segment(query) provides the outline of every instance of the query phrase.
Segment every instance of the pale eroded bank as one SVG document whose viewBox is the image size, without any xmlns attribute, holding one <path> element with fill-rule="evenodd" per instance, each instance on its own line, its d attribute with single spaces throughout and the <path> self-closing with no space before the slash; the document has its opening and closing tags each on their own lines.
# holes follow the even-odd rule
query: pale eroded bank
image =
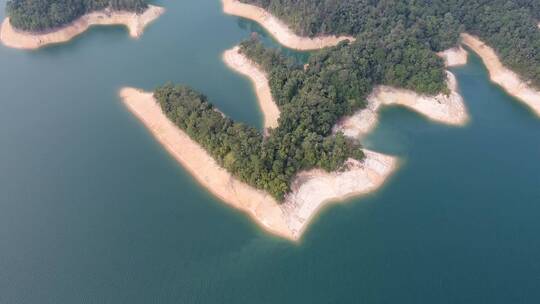
<svg viewBox="0 0 540 304">
<path fill-rule="evenodd" d="M 131 37 L 136 38 L 141 36 L 145 27 L 164 13 L 165 9 L 157 6 L 149 5 L 146 11 L 141 14 L 123 11 L 113 11 L 108 9 L 87 14 L 77 19 L 70 24 L 54 30 L 42 33 L 36 33 L 20 31 L 14 28 L 7 17 L 3 22 L 0 31 L 0 39 L 4 45 L 14 48 L 23 49 L 36 49 L 48 45 L 66 42 L 85 31 L 92 26 L 101 25 L 123 25 L 127 27 Z"/>
<path fill-rule="evenodd" d="M 314 50 L 337 45 L 340 42 L 345 40 L 354 41 L 354 38 L 349 36 L 322 36 L 310 38 L 296 35 L 286 24 L 266 11 L 258 6 L 242 3 L 237 0 L 222 0 L 223 7 L 223 11 L 228 14 L 248 19 L 258 23 L 276 39 L 281 44 L 289 48 L 299 50 Z"/>
<path fill-rule="evenodd" d="M 224 169 L 219 166 L 211 156 L 185 133 L 171 122 L 164 114 L 151 93 L 147 93 L 133 88 L 123 88 L 120 92 L 120 96 L 127 107 L 150 131 L 155 138 L 166 148 L 168 152 L 192 174 L 200 184 L 206 188 L 213 194 L 228 204 L 247 213 L 260 225 L 273 234 L 293 240 L 298 240 L 317 211 L 327 203 L 342 200 L 351 196 L 370 192 L 381 186 L 384 182 L 397 167 L 397 162 L 395 158 L 371 151 L 365 150 L 366 157 L 362 162 L 351 160 L 347 161 L 346 167 L 343 171 L 330 173 L 319 170 L 313 170 L 299 173 L 292 185 L 292 192 L 288 194 L 284 202 L 280 205 L 268 194 L 239 181 Z"/>
<path fill-rule="evenodd" d="M 261 110 L 264 114 L 264 128 L 274 128 L 278 126 L 278 119 L 280 115 L 280 111 L 273 99 L 266 74 L 262 70 L 258 65 L 253 62 L 244 55 L 239 52 L 239 47 L 237 46 L 224 52 L 223 57 L 224 62 L 233 70 L 245 76 L 250 79 L 255 89 L 259 105 Z"/>
<path fill-rule="evenodd" d="M 341 201 L 353 196 L 369 193 L 379 188 L 398 166 L 397 158 L 364 149 L 366 157 L 363 161 L 349 159 L 342 170 L 338 172 L 326 172 L 319 169 L 315 169 L 298 173 L 291 185 L 292 190 L 281 205 L 265 192 L 254 188 L 238 180 L 218 165 L 210 155 L 184 132 L 173 124 L 163 113 L 151 94 L 132 88 L 123 88 L 120 94 L 128 109 L 138 117 L 157 139 L 200 183 L 216 196 L 228 204 L 247 213 L 260 225 L 273 234 L 293 240 L 299 239 L 318 210 L 331 202 Z M 451 123 L 459 124 L 466 120 L 466 112 L 457 93 L 455 81 L 449 73 L 449 86 L 458 97 L 443 99 L 439 97 L 426 97 L 390 88 L 380 87 L 374 93 L 378 98 L 380 103 L 390 104 L 394 98 L 401 98 L 398 103 L 404 104 L 433 118 Z M 223 59 L 231 68 L 248 77 L 254 84 L 265 120 L 265 127 L 277 126 L 280 111 L 272 98 L 266 75 L 256 64 L 238 52 L 238 46 L 224 52 Z M 357 133 L 358 125 L 362 126 L 366 123 L 362 120 L 358 123 L 340 124 L 338 129 L 349 135 Z M 372 111 L 372 117 L 364 119 L 376 121 L 376 113 Z M 458 102 L 458 107 L 452 108 L 453 102 Z M 441 100 L 448 108 L 440 107 Z"/>
<path fill-rule="evenodd" d="M 479 38 L 469 34 L 464 33 L 461 35 L 463 43 L 469 47 L 480 56 L 489 72 L 490 78 L 493 82 L 499 85 L 509 94 L 517 98 L 529 107 L 536 115 L 540 116 L 540 91 L 530 85 L 517 74 L 504 66 L 493 49 L 481 41 Z"/>
<path fill-rule="evenodd" d="M 450 95 L 440 94 L 435 96 L 421 95 L 413 91 L 385 86 L 377 86 L 367 98 L 368 106 L 352 115 L 344 118 L 337 124 L 333 131 L 342 131 L 346 136 L 360 138 L 370 132 L 378 124 L 378 112 L 382 106 L 399 105 L 406 107 L 421 114 L 431 120 L 445 124 L 459 126 L 465 125 L 469 119 L 468 113 L 462 97 L 458 91 L 457 82 L 454 75 L 447 71 L 447 84 L 450 91 Z"/>
</svg>

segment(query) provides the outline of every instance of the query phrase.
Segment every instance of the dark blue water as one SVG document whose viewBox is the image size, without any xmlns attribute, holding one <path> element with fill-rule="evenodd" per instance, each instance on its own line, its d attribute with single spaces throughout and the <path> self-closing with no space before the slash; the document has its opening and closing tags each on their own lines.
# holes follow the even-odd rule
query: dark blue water
<svg viewBox="0 0 540 304">
<path fill-rule="evenodd" d="M 264 34 L 256 24 L 222 14 L 218 0 L 157 1 L 169 10 L 136 41 L 129 38 L 124 28 L 94 28 L 71 43 L 31 52 L 0 48 L 0 303 L 484 303 L 538 303 L 540 299 L 540 220 L 540 119 L 491 83 L 480 60 L 474 55 L 466 67 L 454 69 L 472 119 L 466 128 L 453 128 L 432 123 L 418 115 L 401 108 L 384 109 L 380 125 L 365 143 L 371 149 L 400 156 L 404 165 L 379 193 L 324 209 L 298 245 L 265 234 L 244 215 L 224 205 L 201 189 L 122 105 L 116 93 L 124 85 L 151 89 L 167 81 L 186 83 L 203 92 L 230 117 L 261 127 L 261 116 L 249 81 L 227 69 L 221 60 L 221 53 L 256 31 Z M 268 36 L 264 43 L 277 46 Z M 289 52 L 302 59 L 307 55 Z"/>
</svg>

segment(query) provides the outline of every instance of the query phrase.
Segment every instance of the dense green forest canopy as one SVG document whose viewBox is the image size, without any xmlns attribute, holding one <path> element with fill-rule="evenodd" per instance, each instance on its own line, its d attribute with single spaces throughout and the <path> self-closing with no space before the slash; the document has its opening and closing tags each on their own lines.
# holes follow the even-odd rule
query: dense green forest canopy
<svg viewBox="0 0 540 304">
<path fill-rule="evenodd" d="M 392 31 L 400 25 L 414 35 L 428 48 L 436 52 L 441 51 L 457 44 L 461 32 L 465 31 L 478 36 L 485 42 L 496 50 L 505 65 L 531 81 L 536 87 L 540 88 L 540 32 L 537 27 L 540 17 L 540 0 L 240 0 L 243 2 L 260 6 L 286 22 L 297 34 L 311 36 L 325 34 L 345 34 L 354 36 L 364 33 L 375 31 L 383 35 Z"/>
<path fill-rule="evenodd" d="M 281 112 L 277 127 L 268 131 L 267 137 L 257 129 L 232 120 L 219 112 L 204 96 L 187 87 L 168 84 L 156 89 L 154 94 L 165 114 L 194 140 L 201 144 L 217 162 L 242 181 L 266 191 L 280 201 L 290 190 L 291 181 L 299 171 L 314 168 L 321 168 L 328 171 L 341 169 L 348 158 L 361 160 L 364 156 L 359 142 L 344 137 L 341 133 L 333 134 L 332 128 L 340 118 L 366 106 L 366 98 L 376 85 L 391 85 L 430 95 L 448 92 L 443 61 L 435 53 L 457 45 L 460 33 L 466 31 L 478 36 L 496 50 L 505 64 L 530 80 L 535 86 L 540 87 L 540 32 L 536 26 L 539 17 L 540 0 L 240 0 L 263 7 L 287 23 L 300 35 L 343 34 L 356 36 L 355 42 L 343 42 L 334 47 L 311 53 L 306 65 L 286 57 L 276 50 L 266 48 L 255 38 L 243 42 L 239 50 L 258 65 L 267 73 L 272 94 Z M 148 6 L 144 0 L 10 0 L 6 6 L 13 25 L 19 29 L 35 31 L 47 30 L 70 22 L 88 12 L 105 8 L 141 12 Z"/>
<path fill-rule="evenodd" d="M 526 9 L 530 10 L 538 22 L 540 22 L 540 0 L 516 0 L 516 3 L 521 7 L 528 8 Z"/>
<path fill-rule="evenodd" d="M 10 18 L 10 22 L 15 28 L 26 31 L 44 31 L 65 25 L 73 21 L 84 14 L 94 11 L 109 8 L 116 10 L 120 10 L 133 11 L 139 13 L 143 11 L 147 8 L 147 4 L 145 0 L 9 0 L 6 5 L 7 14 Z"/>
<path fill-rule="evenodd" d="M 191 138 L 197 142 L 222 166 L 239 179 L 255 187 L 265 190 L 278 200 L 282 200 L 284 196 L 289 190 L 290 180 L 298 170 L 320 167 L 326 170 L 338 170 L 349 156 L 361 160 L 363 155 L 357 144 L 347 139 L 341 134 L 324 138 L 308 128 L 296 130 L 284 136 L 279 136 L 274 132 L 265 140 L 259 130 L 241 123 L 235 122 L 221 114 L 207 101 L 206 97 L 185 86 L 168 84 L 157 89 L 154 94 L 168 118 L 187 133 Z"/>
<path fill-rule="evenodd" d="M 356 36 L 355 42 L 342 42 L 337 46 L 312 53 L 306 65 L 284 56 L 278 51 L 266 48 L 255 38 L 242 42 L 239 50 L 262 68 L 268 75 L 272 95 L 281 111 L 278 128 L 271 129 L 266 137 L 258 130 L 227 118 L 215 109 L 204 96 L 184 86 L 166 85 L 157 89 L 154 94 L 166 115 L 211 154 L 223 166 L 242 181 L 266 191 L 280 201 L 290 190 L 291 179 L 300 171 L 317 167 L 326 170 L 340 170 L 348 158 L 363 159 L 359 143 L 344 137 L 341 133 L 333 134 L 331 129 L 341 117 L 366 106 L 366 98 L 375 85 L 389 85 L 409 89 L 425 94 L 448 93 L 443 62 L 435 53 L 457 45 L 460 33 L 466 31 L 479 36 L 498 51 L 504 63 L 530 79 L 536 85 L 540 85 L 540 34 L 537 28 L 539 0 L 325 0 L 241 0 L 244 2 L 261 6 L 286 22 L 299 34 L 311 36 L 322 34 L 344 34 Z"/>
<path fill-rule="evenodd" d="M 268 75 L 272 94 L 281 112 L 278 128 L 270 129 L 267 138 L 258 130 L 233 121 L 217 112 L 205 97 L 186 87 L 167 85 L 157 89 L 155 95 L 165 114 L 192 138 L 200 144 L 226 169 L 244 182 L 266 191 L 280 201 L 289 190 L 292 179 L 299 171 L 318 167 L 328 171 L 341 169 L 348 158 L 360 160 L 364 157 L 359 143 L 344 137 L 341 133 L 333 134 L 331 130 L 341 117 L 366 106 L 366 98 L 376 84 L 387 84 L 407 88 L 427 94 L 433 94 L 447 90 L 442 60 L 433 53 L 425 49 L 414 36 L 408 37 L 402 33 L 402 29 L 397 29 L 391 35 L 378 39 L 359 39 L 353 44 L 344 42 L 336 47 L 319 51 L 310 56 L 307 67 L 291 58 L 286 58 L 277 50 L 266 48 L 255 37 L 240 44 L 240 51 L 259 65 Z"/>
</svg>

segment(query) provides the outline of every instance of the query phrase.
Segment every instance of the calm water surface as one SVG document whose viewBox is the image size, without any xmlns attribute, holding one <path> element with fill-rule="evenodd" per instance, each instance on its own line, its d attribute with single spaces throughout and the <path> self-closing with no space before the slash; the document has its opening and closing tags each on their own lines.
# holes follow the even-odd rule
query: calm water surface
<svg viewBox="0 0 540 304">
<path fill-rule="evenodd" d="M 167 81 L 186 83 L 207 94 L 218 107 L 233 118 L 261 127 L 261 116 L 249 81 L 227 69 L 221 61 L 221 53 L 256 31 L 265 33 L 255 24 L 222 14 L 219 0 L 156 1 L 168 10 L 138 41 L 130 39 L 123 28 L 94 28 L 71 43 L 31 52 L 0 48 L 0 303 L 460 303 L 540 303 L 540 133 L 540 120 L 490 82 L 480 60 L 473 56 L 467 66 L 455 70 L 473 121 L 463 129 L 432 124 L 420 116 L 400 108 L 389 108 L 382 112 L 382 123 L 365 143 L 369 148 L 402 157 L 402 168 L 380 192 L 323 210 L 298 245 L 265 234 L 245 216 L 225 206 L 201 189 L 122 105 L 116 93 L 124 84 L 149 90 Z M 303 59 L 307 54 L 288 52 Z M 267 36 L 264 42 L 276 46 Z"/>
</svg>

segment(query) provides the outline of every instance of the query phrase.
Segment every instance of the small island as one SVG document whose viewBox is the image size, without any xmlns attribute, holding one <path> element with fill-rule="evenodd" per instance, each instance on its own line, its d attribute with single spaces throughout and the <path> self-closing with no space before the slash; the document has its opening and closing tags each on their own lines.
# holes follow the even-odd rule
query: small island
<svg viewBox="0 0 540 304">
<path fill-rule="evenodd" d="M 23 49 L 37 49 L 48 45 L 66 42 L 86 31 L 89 27 L 99 25 L 123 25 L 127 27 L 131 37 L 136 38 L 141 36 L 145 27 L 165 12 L 164 8 L 147 4 L 144 0 L 110 1 L 84 0 L 71 1 L 65 4 L 61 1 L 43 0 L 36 1 L 22 0 L 9 0 L 6 9 L 8 17 L 3 21 L 0 31 L 0 42 L 9 47 Z"/>
</svg>

